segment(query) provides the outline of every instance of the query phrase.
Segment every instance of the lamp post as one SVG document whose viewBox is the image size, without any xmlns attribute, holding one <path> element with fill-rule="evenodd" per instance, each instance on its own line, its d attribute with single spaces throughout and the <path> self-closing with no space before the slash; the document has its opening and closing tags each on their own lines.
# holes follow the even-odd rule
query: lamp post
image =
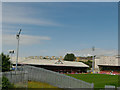
<svg viewBox="0 0 120 90">
<path fill-rule="evenodd" d="M 17 71 L 18 58 L 19 50 L 19 42 L 20 38 L 21 28 L 18 33 L 16 35 L 16 39 L 18 40 L 17 45 L 17 51 L 16 62 L 16 66 L 15 70 Z"/>
<path fill-rule="evenodd" d="M 93 55 L 92 60 L 93 58 L 92 65 L 92 71 L 94 74 L 94 60 L 95 62 L 94 55 L 95 47 L 94 46 L 92 47 Z"/>
</svg>

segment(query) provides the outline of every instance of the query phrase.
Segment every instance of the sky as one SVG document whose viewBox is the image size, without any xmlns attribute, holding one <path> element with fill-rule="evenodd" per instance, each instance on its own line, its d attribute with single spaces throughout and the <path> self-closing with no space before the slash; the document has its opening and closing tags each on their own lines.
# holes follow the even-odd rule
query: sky
<svg viewBox="0 0 120 90">
<path fill-rule="evenodd" d="M 3 2 L 119 2 L 119 0 L 0 0 Z"/>
<path fill-rule="evenodd" d="M 2 3 L 2 40 L 3 52 L 8 54 L 8 50 L 14 50 L 16 51 L 17 46 L 16 33 L 20 30 L 18 29 L 22 29 L 20 39 L 19 56 L 23 57 L 30 56 L 57 56 L 66 55 L 64 54 L 68 52 L 70 53 L 74 53 L 77 55 L 92 54 L 91 51 L 92 46 L 95 46 L 96 50 L 96 53 L 98 53 L 101 55 L 105 53 L 111 55 L 115 54 L 115 51 L 117 51 L 118 47 L 118 3 L 116 2 L 56 2 L 58 3 L 52 2 L 20 2 L 6 2 Z"/>
</svg>

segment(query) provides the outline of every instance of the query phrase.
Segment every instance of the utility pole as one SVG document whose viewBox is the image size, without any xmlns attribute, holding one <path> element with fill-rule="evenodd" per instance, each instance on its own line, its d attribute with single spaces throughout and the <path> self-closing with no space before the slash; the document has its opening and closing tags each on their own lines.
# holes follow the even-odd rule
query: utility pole
<svg viewBox="0 0 120 90">
<path fill-rule="evenodd" d="M 18 33 L 16 35 L 16 39 L 18 40 L 17 45 L 17 51 L 16 62 L 16 66 L 15 70 L 17 71 L 18 58 L 19 50 L 19 42 L 20 38 L 21 28 Z"/>
<path fill-rule="evenodd" d="M 95 47 L 94 46 L 92 47 L 93 55 L 92 60 L 93 58 L 92 65 L 92 71 L 94 74 L 94 65 L 95 59 L 94 55 Z"/>
</svg>

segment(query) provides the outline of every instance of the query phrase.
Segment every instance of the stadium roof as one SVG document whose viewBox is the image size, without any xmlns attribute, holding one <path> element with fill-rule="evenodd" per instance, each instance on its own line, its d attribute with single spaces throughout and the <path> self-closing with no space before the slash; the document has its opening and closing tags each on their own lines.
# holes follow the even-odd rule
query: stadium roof
<svg viewBox="0 0 120 90">
<path fill-rule="evenodd" d="M 57 64 L 55 63 L 59 61 L 58 60 L 54 60 L 40 59 L 19 59 L 18 62 L 18 64 L 26 64 L 39 65 L 46 65 L 59 66 L 66 66 L 79 67 L 89 67 L 89 66 L 81 62 L 69 61 L 63 61 L 61 60 L 63 64 L 57 63 Z M 12 60 L 12 63 L 15 64 L 16 64 L 16 60 Z"/>
<path fill-rule="evenodd" d="M 98 64 L 98 66 L 120 66 L 120 65 L 116 64 Z"/>
</svg>

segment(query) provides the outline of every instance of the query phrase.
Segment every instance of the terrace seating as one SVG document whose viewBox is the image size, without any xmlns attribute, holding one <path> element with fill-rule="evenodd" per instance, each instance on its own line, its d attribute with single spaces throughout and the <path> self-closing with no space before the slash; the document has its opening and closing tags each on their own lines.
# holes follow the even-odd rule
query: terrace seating
<svg viewBox="0 0 120 90">
<path fill-rule="evenodd" d="M 120 72 L 114 71 L 113 70 L 112 74 L 119 75 L 120 75 Z"/>
<path fill-rule="evenodd" d="M 120 72 L 115 71 L 111 72 L 113 71 L 100 71 L 99 74 L 111 74 L 116 75 L 120 75 Z"/>
<path fill-rule="evenodd" d="M 98 73 L 103 74 L 110 74 L 111 71 L 101 71 Z"/>
</svg>

